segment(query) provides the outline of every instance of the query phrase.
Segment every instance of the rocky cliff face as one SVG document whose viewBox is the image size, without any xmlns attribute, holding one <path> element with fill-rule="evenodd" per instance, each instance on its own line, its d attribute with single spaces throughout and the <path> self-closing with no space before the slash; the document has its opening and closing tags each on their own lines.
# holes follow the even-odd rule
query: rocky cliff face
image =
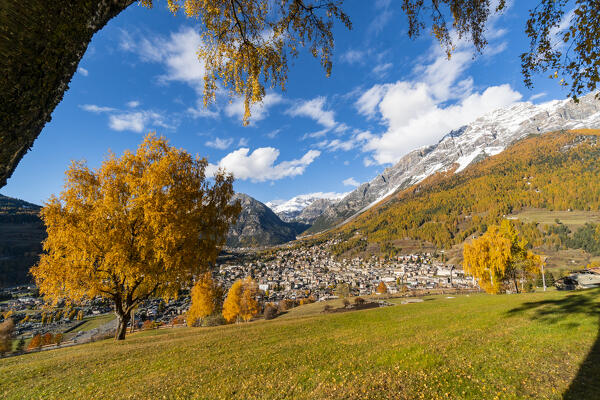
<svg viewBox="0 0 600 400">
<path fill-rule="evenodd" d="M 238 193 L 233 196 L 232 201 L 240 200 L 242 210 L 236 224 L 230 228 L 227 240 L 227 245 L 231 247 L 254 247 L 280 244 L 294 240 L 297 234 L 306 229 L 306 225 L 284 222 L 268 207 L 264 204 L 249 196 L 241 193 Z"/>
<path fill-rule="evenodd" d="M 314 201 L 309 205 L 302 210 L 294 219 L 294 221 L 310 225 L 312 225 L 317 218 L 323 214 L 323 212 L 331 206 L 337 203 L 339 200 L 335 200 L 322 198 Z"/>
<path fill-rule="evenodd" d="M 449 132 L 436 144 L 412 151 L 371 181 L 363 184 L 344 198 L 338 203 L 327 208 L 320 217 L 315 220 L 310 232 L 322 231 L 338 224 L 364 210 L 396 191 L 417 183 L 436 172 L 447 170 L 455 164 L 459 164 L 456 172 L 460 172 L 469 165 L 486 157 L 497 154 L 516 141 L 532 134 L 537 134 L 564 129 L 591 128 L 600 128 L 600 100 L 596 99 L 594 94 L 589 94 L 576 103 L 571 100 L 553 101 L 538 105 L 527 102 L 517 103 L 511 106 L 494 111 L 455 131 Z"/>
</svg>

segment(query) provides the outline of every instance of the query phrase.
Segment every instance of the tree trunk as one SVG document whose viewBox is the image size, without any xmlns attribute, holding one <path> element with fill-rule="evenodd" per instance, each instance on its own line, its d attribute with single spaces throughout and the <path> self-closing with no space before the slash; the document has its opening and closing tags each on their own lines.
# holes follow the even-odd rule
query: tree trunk
<svg viewBox="0 0 600 400">
<path fill-rule="evenodd" d="M 126 335 L 127 326 L 130 320 L 130 313 L 126 313 L 122 315 L 117 314 L 118 320 L 118 325 L 117 330 L 115 336 L 115 340 L 124 340 Z"/>
<path fill-rule="evenodd" d="M 52 112 L 62 99 L 84 53 L 95 32 L 105 26 L 107 22 L 135 1 L 133 0 L 111 0 L 67 1 L 32 0 L 22 1 L 2 0 L 0 6 L 0 90 L 0 188 L 4 186 L 21 159 L 30 148 L 46 123 L 50 120 Z"/>
</svg>

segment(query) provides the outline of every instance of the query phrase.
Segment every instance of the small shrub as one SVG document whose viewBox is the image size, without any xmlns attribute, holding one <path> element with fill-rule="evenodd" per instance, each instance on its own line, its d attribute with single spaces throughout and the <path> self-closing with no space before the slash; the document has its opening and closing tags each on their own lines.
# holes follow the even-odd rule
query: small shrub
<svg viewBox="0 0 600 400">
<path fill-rule="evenodd" d="M 41 334 L 35 334 L 29 343 L 27 347 L 28 350 L 32 350 L 41 348 L 42 346 L 42 338 Z"/>
<path fill-rule="evenodd" d="M 316 301 L 314 297 L 313 296 L 309 296 L 311 297 L 303 298 L 301 299 L 299 304 L 302 305 L 314 303 Z"/>
<path fill-rule="evenodd" d="M 264 315 L 265 320 L 269 320 L 273 319 L 278 315 L 278 311 L 277 307 L 272 304 L 268 304 L 265 306 Z"/>
<path fill-rule="evenodd" d="M 526 282 L 523 289 L 525 293 L 530 293 L 534 291 L 534 287 L 533 282 L 529 281 L 527 282 Z"/>
<path fill-rule="evenodd" d="M 343 301 L 344 308 L 348 308 L 350 305 L 350 301 L 346 298 L 344 298 Z"/>
<path fill-rule="evenodd" d="M 355 305 L 362 305 L 366 302 L 365 301 L 363 298 L 359 297 L 355 298 L 354 301 Z"/>
<path fill-rule="evenodd" d="M 42 336 L 42 346 L 44 346 L 49 345 L 54 343 L 54 337 L 52 333 L 48 332 Z"/>
<path fill-rule="evenodd" d="M 178 325 L 185 324 L 185 316 L 183 315 L 177 315 L 171 320 L 170 324 L 173 325 Z"/>
<path fill-rule="evenodd" d="M 224 317 L 220 314 L 214 314 L 216 315 L 211 315 L 206 317 L 201 320 L 201 326 L 207 327 L 223 325 L 227 323 Z"/>
<path fill-rule="evenodd" d="M 16 350 L 16 352 L 20 354 L 24 352 L 25 346 L 25 340 L 22 338 L 21 337 L 17 343 Z"/>
<path fill-rule="evenodd" d="M 330 304 L 326 304 L 324 307 L 323 312 L 329 312 L 333 309 L 331 305 Z"/>
<path fill-rule="evenodd" d="M 11 318 L 5 317 L 8 318 L 4 322 L 0 323 L 0 356 L 11 351 L 12 347 L 12 340 L 11 340 L 14 330 L 14 323 Z"/>
<path fill-rule="evenodd" d="M 299 303 L 295 300 L 289 299 L 285 299 L 279 302 L 279 307 L 280 311 L 286 311 L 297 306 L 298 304 Z"/>
<path fill-rule="evenodd" d="M 64 335 L 61 333 L 59 333 L 54 336 L 54 340 L 53 340 L 56 345 L 60 345 L 64 340 Z"/>
<path fill-rule="evenodd" d="M 155 329 L 159 326 L 158 325 L 155 321 L 151 320 L 145 320 L 142 326 L 142 330 L 148 330 Z"/>
</svg>

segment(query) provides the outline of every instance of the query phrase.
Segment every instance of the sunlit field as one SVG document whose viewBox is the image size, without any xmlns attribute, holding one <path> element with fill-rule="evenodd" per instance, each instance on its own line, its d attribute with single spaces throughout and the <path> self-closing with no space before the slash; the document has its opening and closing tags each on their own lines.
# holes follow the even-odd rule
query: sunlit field
<svg viewBox="0 0 600 400">
<path fill-rule="evenodd" d="M 176 328 L 130 335 L 125 342 L 103 341 L 85 345 L 0 360 L 0 397 L 8 399 L 123 398 L 141 399 L 236 398 L 292 398 L 387 399 L 442 398 L 492 399 L 531 398 L 570 399 L 593 398 L 600 389 L 597 335 L 600 290 L 583 292 L 555 292 L 514 295 L 475 295 L 452 298 L 441 296 L 426 298 L 424 302 L 347 313 L 321 314 L 314 303 L 289 313 L 286 318 L 210 328 Z"/>
</svg>

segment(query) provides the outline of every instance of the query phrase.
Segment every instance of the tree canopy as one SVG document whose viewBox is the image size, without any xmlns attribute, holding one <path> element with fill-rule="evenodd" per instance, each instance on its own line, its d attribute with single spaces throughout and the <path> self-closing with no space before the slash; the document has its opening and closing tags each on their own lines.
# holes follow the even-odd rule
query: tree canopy
<svg viewBox="0 0 600 400">
<path fill-rule="evenodd" d="M 600 6 L 596 0 L 540 0 L 529 12 L 525 28 L 525 33 L 529 39 L 529 48 L 521 54 L 521 64 L 524 83 L 532 89 L 534 74 L 551 71 L 550 78 L 559 79 L 559 84 L 569 88 L 569 96 L 574 98 L 585 93 L 594 91 L 598 86 L 600 79 L 600 31 L 598 24 L 600 17 Z M 509 6 L 505 0 L 403 0 L 402 8 L 408 18 L 409 24 L 408 36 L 415 38 L 429 25 L 432 35 L 440 42 L 449 59 L 455 48 L 456 41 L 461 39 L 472 43 L 477 51 L 481 52 L 487 46 L 486 25 L 491 17 L 506 10 Z"/>
<path fill-rule="evenodd" d="M 201 33 L 202 43 L 197 55 L 205 62 L 206 74 L 204 80 L 204 106 L 214 100 L 218 80 L 224 85 L 232 96 L 243 96 L 245 111 L 243 119 L 244 124 L 248 124 L 251 103 L 261 102 L 265 94 L 265 85 L 272 87 L 278 86 L 285 91 L 289 57 L 297 57 L 300 48 L 308 47 L 311 54 L 319 60 L 329 77 L 332 67 L 331 57 L 334 46 L 333 23 L 337 19 L 351 29 L 350 19 L 340 8 L 343 0 L 281 0 L 276 2 L 269 0 L 167 0 L 169 8 L 174 15 L 183 10 L 187 17 L 200 19 L 204 28 Z M 142 4 L 151 7 L 154 0 L 141 0 Z"/>
<path fill-rule="evenodd" d="M 111 300 L 120 323 L 116 339 L 123 339 L 131 311 L 151 295 L 167 299 L 176 297 L 180 288 L 191 283 L 194 276 L 205 272 L 215 260 L 224 243 L 230 224 L 234 222 L 240 210 L 239 203 L 228 204 L 233 192 L 232 177 L 221 172 L 217 173 L 212 184 L 205 177 L 206 160 L 170 146 L 164 138 L 149 134 L 135 153 L 127 151 L 119 158 L 111 153 L 98 170 L 91 170 L 82 162 L 74 162 L 66 172 L 66 185 L 58 197 L 52 196 L 41 212 L 48 234 L 40 261 L 31 271 L 42 295 L 55 303 L 63 298 L 73 303 L 100 296 Z"/>
<path fill-rule="evenodd" d="M 256 299 L 258 292 L 258 286 L 254 280 L 250 277 L 246 277 L 243 281 L 239 279 L 235 281 L 231 287 L 223 304 L 223 316 L 227 322 L 232 322 L 242 320 L 247 322 L 253 318 L 259 311 L 259 305 Z"/>
<path fill-rule="evenodd" d="M 194 326 L 197 324 L 198 320 L 206 317 L 214 313 L 217 306 L 217 304 L 222 293 L 222 289 L 216 285 L 209 271 L 207 271 L 198 278 L 191 291 L 191 305 L 187 315 L 187 322 L 188 326 Z"/>
<path fill-rule="evenodd" d="M 376 289 L 376 293 L 380 294 L 384 294 L 388 292 L 388 290 L 386 284 L 382 281 L 381 280 Z"/>
<path fill-rule="evenodd" d="M 464 269 L 466 273 L 474 277 L 482 288 L 489 293 L 498 293 L 502 291 L 507 281 L 513 281 L 515 292 L 519 292 L 517 280 L 535 276 L 539 271 L 542 262 L 540 257 L 527 250 L 527 241 L 519 238 L 518 233 L 509 220 L 503 220 L 500 226 L 494 225 L 490 226 L 485 234 L 469 243 L 465 243 L 463 252 L 464 258 Z"/>
</svg>

